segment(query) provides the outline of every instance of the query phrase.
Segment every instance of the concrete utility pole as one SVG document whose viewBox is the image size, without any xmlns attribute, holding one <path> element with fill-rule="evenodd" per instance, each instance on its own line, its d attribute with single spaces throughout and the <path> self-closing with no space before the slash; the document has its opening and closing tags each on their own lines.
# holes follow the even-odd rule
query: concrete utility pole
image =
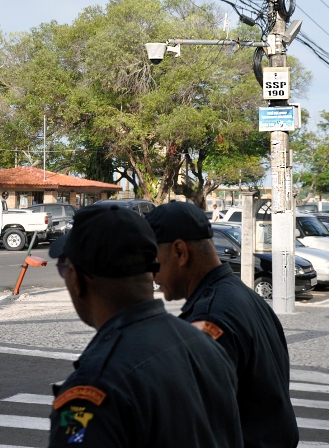
<svg viewBox="0 0 329 448">
<path fill-rule="evenodd" d="M 271 157 L 272 193 L 272 260 L 273 271 L 272 275 L 273 289 L 273 308 L 276 313 L 293 313 L 295 306 L 295 279 L 294 275 L 295 263 L 295 229 L 294 208 L 292 188 L 292 153 L 289 148 L 289 131 L 273 131 L 270 133 Z M 272 42 L 275 49 L 274 54 L 269 55 L 269 66 L 276 68 L 286 67 L 286 50 L 283 40 L 286 30 L 286 21 L 279 13 L 273 10 L 274 4 L 269 2 L 270 14 L 276 14 L 276 19 L 275 24 L 268 38 Z M 276 97 L 270 100 L 269 107 L 288 106 L 287 100 L 283 100 Z"/>
</svg>

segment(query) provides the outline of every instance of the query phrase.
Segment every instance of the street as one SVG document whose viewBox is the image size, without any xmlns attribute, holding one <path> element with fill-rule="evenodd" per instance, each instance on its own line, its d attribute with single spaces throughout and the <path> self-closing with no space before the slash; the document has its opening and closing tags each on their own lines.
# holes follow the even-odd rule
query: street
<svg viewBox="0 0 329 448">
<path fill-rule="evenodd" d="M 47 266 L 38 268 L 28 267 L 21 287 L 20 292 L 27 289 L 40 287 L 44 288 L 63 287 L 64 283 L 63 279 L 59 276 L 55 265 L 57 261 L 49 257 L 48 252 L 50 247 L 49 243 L 38 244 L 37 248 L 33 249 L 30 254 L 44 259 L 48 261 Z M 26 257 L 27 250 L 21 251 L 8 251 L 1 247 L 0 248 L 0 292 L 13 290 L 20 272 L 21 271 L 21 267 Z"/>
<path fill-rule="evenodd" d="M 57 261 L 49 257 L 48 252 L 50 247 L 49 243 L 42 243 L 32 250 L 30 254 L 44 259 L 48 261 L 47 266 L 38 268 L 28 267 L 19 292 L 29 291 L 34 288 L 53 288 L 65 286 L 64 280 L 58 275 L 56 265 Z M 27 251 L 8 251 L 0 246 L 0 293 L 13 291 L 23 263 L 26 257 Z M 296 301 L 305 301 L 313 303 L 321 302 L 329 299 L 329 287 L 327 288 L 320 288 L 314 291 L 309 292 L 296 297 Z"/>
<path fill-rule="evenodd" d="M 2 386 L 0 394 L 0 448 L 9 447 L 43 447 L 47 445 L 52 396 L 51 384 L 65 379 L 72 370 L 72 361 L 76 359 L 96 332 L 84 324 L 78 319 L 62 280 L 59 276 L 53 259 L 45 268 L 29 268 L 18 298 L 8 298 L 8 290 L 12 289 L 25 256 L 25 252 L 9 252 L 0 249 L 0 274 L 1 278 L 0 299 L 0 360 L 2 368 Z M 301 442 L 298 448 L 310 448 L 316 446 L 329 447 L 329 425 L 328 421 L 329 399 L 329 290 L 323 289 L 296 299 L 296 309 L 294 314 L 279 316 L 284 328 L 288 344 L 291 363 L 291 395 L 300 431 Z M 167 310 L 177 316 L 184 301 L 166 303 Z M 48 259 L 48 245 L 32 251 L 33 255 Z M 162 298 L 162 293 L 156 293 L 156 298 Z"/>
</svg>

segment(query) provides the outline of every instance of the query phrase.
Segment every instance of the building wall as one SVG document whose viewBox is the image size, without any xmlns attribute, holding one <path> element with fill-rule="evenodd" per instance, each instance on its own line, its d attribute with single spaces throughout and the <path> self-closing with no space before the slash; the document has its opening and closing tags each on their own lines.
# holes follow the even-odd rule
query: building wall
<svg viewBox="0 0 329 448">
<path fill-rule="evenodd" d="M 76 207 L 76 196 L 77 196 L 76 192 L 70 192 L 69 197 L 69 204 L 75 207 Z"/>
<path fill-rule="evenodd" d="M 46 203 L 57 203 L 57 191 L 45 191 L 44 194 L 44 198 L 43 202 Z"/>
</svg>

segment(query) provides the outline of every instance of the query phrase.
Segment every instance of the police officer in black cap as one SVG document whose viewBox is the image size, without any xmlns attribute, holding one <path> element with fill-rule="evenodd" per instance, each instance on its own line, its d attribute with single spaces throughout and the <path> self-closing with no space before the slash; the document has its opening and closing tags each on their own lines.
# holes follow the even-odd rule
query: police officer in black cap
<svg viewBox="0 0 329 448">
<path fill-rule="evenodd" d="M 211 324 L 215 324 L 222 332 L 217 340 L 226 350 L 234 364 L 238 378 L 238 400 L 245 448 L 296 448 L 299 438 L 296 420 L 289 395 L 289 359 L 286 341 L 280 321 L 267 303 L 235 275 L 228 263 L 222 264 L 218 258 L 212 239 L 213 233 L 211 226 L 204 212 L 193 204 L 173 201 L 168 204 L 159 206 L 145 216 L 155 233 L 158 244 L 158 260 L 161 264 L 160 270 L 155 279 L 163 292 L 166 300 L 186 299 L 180 318 L 192 323 L 204 330 Z"/>
<path fill-rule="evenodd" d="M 155 261 L 157 253 L 155 236 L 147 221 L 134 212 L 123 208 L 92 205 L 77 211 L 71 232 L 52 243 L 49 256 L 58 259 L 57 267 L 66 284 L 79 317 L 86 323 L 96 329 L 97 333 L 74 366 L 75 370 L 61 386 L 55 388 L 55 397 L 51 419 L 50 448 L 78 444 L 84 447 L 179 448 L 215 447 L 230 448 L 243 446 L 236 396 L 236 375 L 224 349 L 214 342 L 220 332 L 216 325 L 209 325 L 206 335 L 188 323 L 178 319 L 165 311 L 163 301 L 153 299 L 153 275 L 159 267 Z"/>
</svg>

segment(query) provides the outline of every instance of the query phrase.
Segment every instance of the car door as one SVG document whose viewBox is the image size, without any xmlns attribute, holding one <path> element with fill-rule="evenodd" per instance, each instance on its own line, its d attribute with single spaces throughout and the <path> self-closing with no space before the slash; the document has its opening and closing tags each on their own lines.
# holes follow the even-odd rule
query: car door
<svg viewBox="0 0 329 448">
<path fill-rule="evenodd" d="M 223 262 L 229 262 L 232 269 L 234 273 L 240 277 L 241 275 L 241 255 L 239 246 L 231 241 L 228 237 L 220 232 L 215 230 L 214 232 L 213 239 L 219 259 Z"/>
</svg>

